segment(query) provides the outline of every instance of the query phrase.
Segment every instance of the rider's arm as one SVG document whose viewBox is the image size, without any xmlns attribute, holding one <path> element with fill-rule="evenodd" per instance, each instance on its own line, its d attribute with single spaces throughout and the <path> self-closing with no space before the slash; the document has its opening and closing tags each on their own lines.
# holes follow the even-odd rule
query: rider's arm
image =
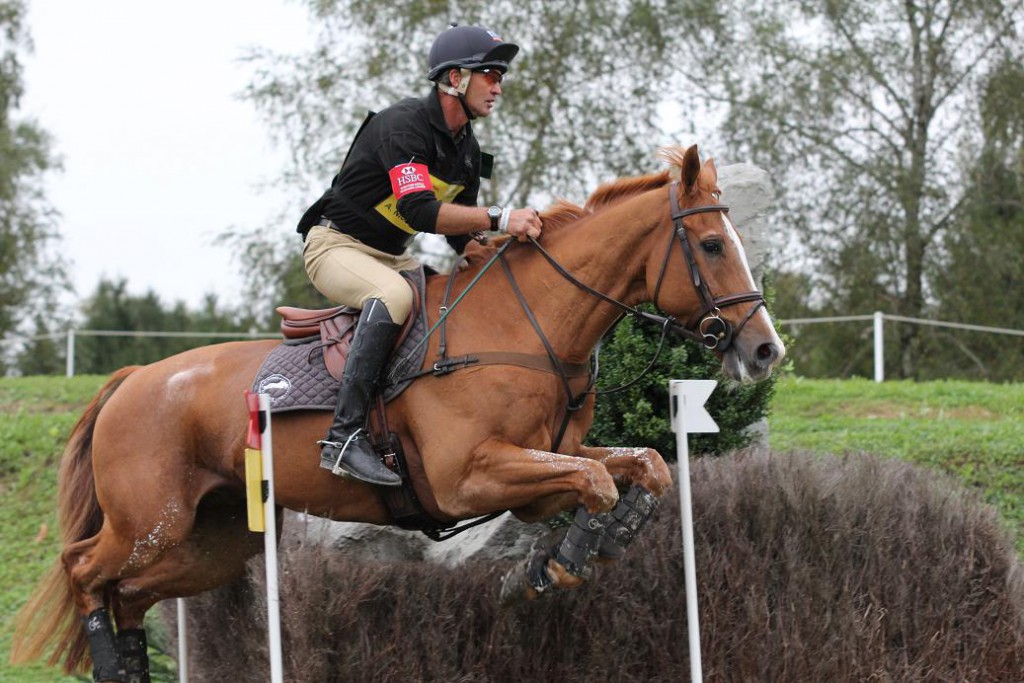
<svg viewBox="0 0 1024 683">
<path fill-rule="evenodd" d="M 479 180 L 453 203 L 439 201 L 431 189 L 406 193 L 399 192 L 395 186 L 398 210 L 407 223 L 418 232 L 435 233 L 443 235 L 464 235 L 474 232 L 489 230 L 492 226 L 485 207 L 465 204 L 471 202 L 475 204 Z M 411 164 L 419 165 L 419 173 L 428 174 L 430 157 L 426 149 L 427 141 L 411 135 L 393 135 L 388 142 L 388 157 L 401 160 L 394 165 Z M 541 228 L 540 219 L 533 209 L 510 210 L 506 227 L 509 234 L 522 239 L 527 235 L 539 237 Z"/>
</svg>

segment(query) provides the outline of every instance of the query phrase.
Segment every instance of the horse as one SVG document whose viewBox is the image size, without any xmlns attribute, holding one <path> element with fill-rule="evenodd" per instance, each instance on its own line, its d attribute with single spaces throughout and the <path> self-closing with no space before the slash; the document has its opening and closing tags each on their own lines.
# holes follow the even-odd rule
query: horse
<svg viewBox="0 0 1024 683">
<path fill-rule="evenodd" d="M 59 476 L 59 511 L 64 550 L 19 615 L 11 657 L 16 663 L 38 658 L 52 646 L 50 661 L 73 673 L 92 665 L 94 681 L 148 681 L 143 615 L 160 600 L 193 595 L 237 579 L 263 542 L 245 526 L 244 463 L 248 416 L 243 394 L 277 340 L 224 343 L 190 350 L 151 364 L 117 371 L 86 407 L 67 442 Z M 670 168 L 601 185 L 581 208 L 562 199 L 542 214 L 545 230 L 540 240 L 520 242 L 507 238 L 466 250 L 468 267 L 427 278 L 424 299 L 432 323 L 444 316 L 446 349 L 452 356 L 508 352 L 540 359 L 554 368 L 587 365 L 599 340 L 626 312 L 652 301 L 666 324 L 699 341 L 721 357 L 723 374 L 739 381 L 757 381 L 768 376 L 786 353 L 751 276 L 739 237 L 720 198 L 714 161 L 702 161 L 695 146 L 660 150 Z M 559 544 L 541 552 L 504 583 L 503 592 L 532 599 L 546 589 L 579 586 L 594 556 L 618 557 L 671 483 L 670 469 L 655 449 L 584 446 L 594 409 L 593 378 L 509 363 L 480 363 L 438 375 L 426 373 L 386 405 L 385 418 L 406 452 L 418 454 L 423 476 L 416 488 L 444 524 L 506 511 L 529 523 L 576 509 L 575 521 Z M 332 475 L 319 467 L 317 439 L 326 431 L 330 413 L 302 409 L 274 417 L 275 493 L 278 506 L 336 520 L 392 525 L 396 520 L 377 487 Z M 438 352 L 438 335 L 430 334 L 424 369 Z M 446 306 L 451 283 L 463 294 L 456 307 Z"/>
</svg>

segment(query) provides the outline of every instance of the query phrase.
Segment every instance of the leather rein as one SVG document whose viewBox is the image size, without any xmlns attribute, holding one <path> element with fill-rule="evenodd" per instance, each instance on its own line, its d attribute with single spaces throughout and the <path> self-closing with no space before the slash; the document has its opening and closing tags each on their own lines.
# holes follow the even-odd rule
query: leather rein
<svg viewBox="0 0 1024 683">
<path fill-rule="evenodd" d="M 662 313 L 658 301 L 674 243 L 677 239 L 683 251 L 692 281 L 701 303 L 701 308 L 683 325 L 670 315 L 655 315 L 624 303 L 582 282 L 566 269 L 532 237 L 528 241 L 563 278 L 589 294 L 616 307 L 623 314 L 658 324 L 663 330 L 660 344 L 653 360 L 638 377 L 621 387 L 599 393 L 613 393 L 639 381 L 653 366 L 661 352 L 666 332 L 670 329 L 701 344 L 707 349 L 723 353 L 729 349 L 734 339 L 761 306 L 767 305 L 762 293 L 755 290 L 742 293 L 715 297 L 704 279 L 686 235 L 685 217 L 699 213 L 728 212 L 729 206 L 721 204 L 706 205 L 682 209 L 678 207 L 677 181 L 670 186 L 670 204 L 673 231 L 665 252 L 654 293 L 653 304 Z M 504 254 L 509 240 L 496 255 L 524 312 L 545 348 L 548 363 L 535 363 L 531 367 L 551 372 L 560 378 L 567 398 L 566 412 L 551 449 L 557 451 L 573 413 L 582 408 L 588 394 L 592 393 L 597 375 L 597 353 L 592 354 L 586 387 L 576 394 L 572 391 L 570 380 L 583 374 L 581 366 L 574 364 L 570 367 L 558 357 L 532 312 L 518 285 Z M 432 374 L 445 374 L 461 367 L 488 364 L 515 364 L 501 354 L 490 354 L 490 358 L 479 358 L 482 354 L 454 359 L 446 358 L 446 335 L 444 319 L 454 306 L 448 306 L 455 275 L 454 269 L 441 305 L 439 359 L 434 365 Z M 721 316 L 721 309 L 748 302 L 755 304 L 737 326 Z"/>
<path fill-rule="evenodd" d="M 660 355 L 668 329 L 703 344 L 709 350 L 724 352 L 730 348 L 733 340 L 761 306 L 767 305 L 761 292 L 755 291 L 718 297 L 714 296 L 701 274 L 685 232 L 685 217 L 699 213 L 728 212 L 728 205 L 716 204 L 680 209 L 677 200 L 677 182 L 670 185 L 670 204 L 673 232 L 665 252 L 653 299 L 654 307 L 661 312 L 657 302 L 666 273 L 674 242 L 678 239 L 684 254 L 693 284 L 701 301 L 701 309 L 682 325 L 671 315 L 655 315 L 617 300 L 583 283 L 567 270 L 532 237 L 529 242 L 563 278 L 589 294 L 616 307 L 622 314 L 606 333 L 605 338 L 626 315 L 657 324 L 662 328 L 661 340 L 653 358 L 640 375 L 620 387 L 594 392 L 598 371 L 598 354 L 603 339 L 598 342 L 588 365 L 567 363 L 558 357 L 529 306 L 505 257 L 505 251 L 516 242 L 509 240 L 504 244 L 456 299 L 450 304 L 457 268 L 452 270 L 440 308 L 439 318 L 420 343 L 425 343 L 432 333 L 439 329 L 438 359 L 430 369 L 413 373 L 395 382 L 430 374 L 440 376 L 467 367 L 492 364 L 516 365 L 552 373 L 559 377 L 567 398 L 566 409 L 557 434 L 552 442 L 551 451 L 557 452 L 574 413 L 582 408 L 590 393 L 614 393 L 636 383 L 650 371 Z M 495 261 L 500 261 L 504 272 L 524 312 L 545 348 L 547 357 L 501 352 L 478 353 L 454 358 L 447 358 L 446 318 Z M 499 511 L 442 532 L 438 530 L 424 530 L 426 535 L 436 541 L 444 540 L 503 514 Z M 755 304 L 736 328 L 721 316 L 721 308 L 748 302 Z M 587 377 L 586 387 L 578 393 L 572 392 L 571 379 Z"/>
</svg>

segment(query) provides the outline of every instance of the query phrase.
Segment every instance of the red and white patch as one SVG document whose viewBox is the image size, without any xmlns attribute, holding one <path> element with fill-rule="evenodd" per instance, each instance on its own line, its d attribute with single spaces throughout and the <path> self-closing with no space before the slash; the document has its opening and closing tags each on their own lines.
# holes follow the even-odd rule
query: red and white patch
<svg viewBox="0 0 1024 683">
<path fill-rule="evenodd" d="M 389 175 L 394 196 L 398 199 L 412 193 L 424 191 L 432 191 L 433 187 L 427 166 L 419 163 L 407 163 L 395 166 L 390 170 Z"/>
</svg>

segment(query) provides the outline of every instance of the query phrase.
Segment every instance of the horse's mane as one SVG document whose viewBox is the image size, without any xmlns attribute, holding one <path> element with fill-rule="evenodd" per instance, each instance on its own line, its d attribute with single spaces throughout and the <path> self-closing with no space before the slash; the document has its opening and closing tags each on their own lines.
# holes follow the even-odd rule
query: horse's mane
<svg viewBox="0 0 1024 683">
<path fill-rule="evenodd" d="M 659 150 L 659 156 L 671 165 L 670 169 L 641 176 L 621 178 L 601 185 L 592 193 L 583 206 L 577 205 L 565 199 L 559 199 L 550 207 L 541 213 L 544 222 L 545 230 L 557 229 L 562 226 L 575 221 L 587 215 L 595 213 L 622 200 L 665 185 L 679 177 L 685 151 L 684 147 L 670 146 Z"/>
</svg>

